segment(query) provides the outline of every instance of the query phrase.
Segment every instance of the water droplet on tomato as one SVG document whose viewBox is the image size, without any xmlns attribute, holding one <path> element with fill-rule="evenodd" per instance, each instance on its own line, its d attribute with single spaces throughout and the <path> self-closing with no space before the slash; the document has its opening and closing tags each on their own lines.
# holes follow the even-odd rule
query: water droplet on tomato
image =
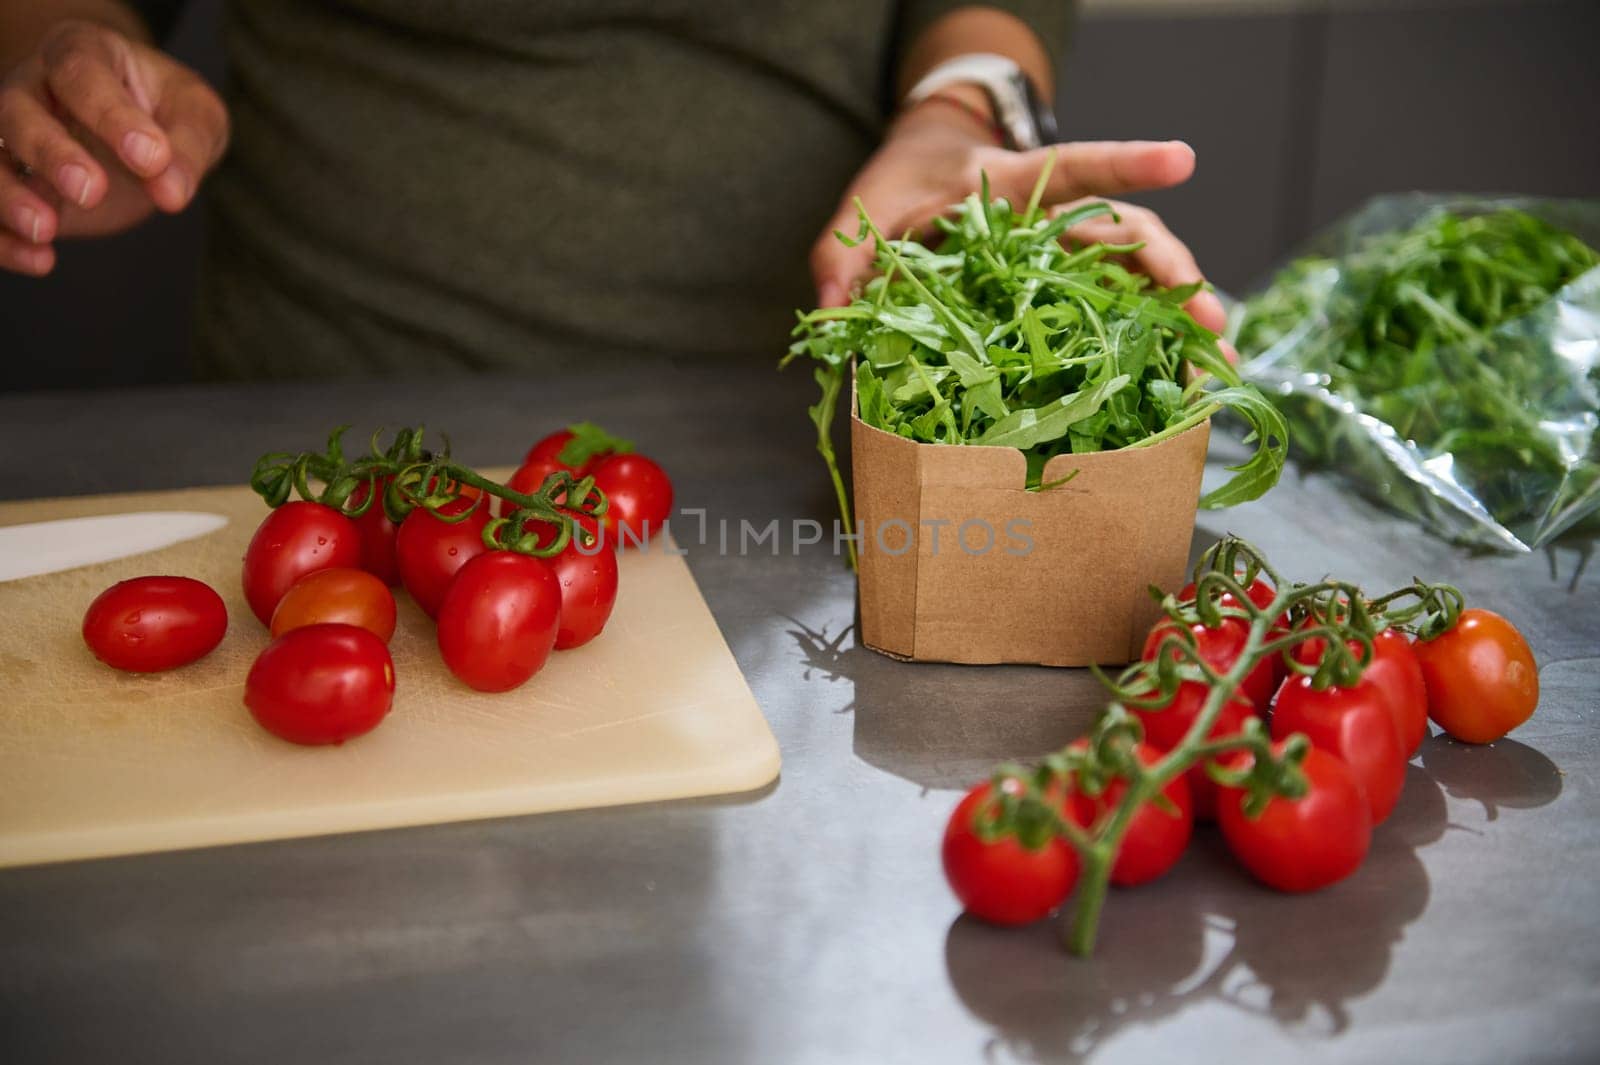
<svg viewBox="0 0 1600 1065">
<path fill-rule="evenodd" d="M 458 548 L 452 547 L 448 549 L 448 555 L 452 557 L 456 556 L 458 553 Z"/>
<path fill-rule="evenodd" d="M 126 624 L 135 625 L 141 621 L 142 615 L 142 610 L 136 610 L 129 613 L 124 620 Z"/>
<path fill-rule="evenodd" d="M 327 544 L 327 538 L 320 536 L 317 539 L 318 546 L 323 546 Z"/>
</svg>

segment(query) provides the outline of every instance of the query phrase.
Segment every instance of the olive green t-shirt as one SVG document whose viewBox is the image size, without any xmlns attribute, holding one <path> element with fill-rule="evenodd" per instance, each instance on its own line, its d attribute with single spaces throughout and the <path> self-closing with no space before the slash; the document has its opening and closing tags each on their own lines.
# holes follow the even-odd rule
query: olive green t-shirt
<svg viewBox="0 0 1600 1065">
<path fill-rule="evenodd" d="M 953 0 L 803 0 L 741 3 L 715 0 L 230 0 L 224 29 L 233 135 L 229 153 L 211 181 L 211 216 L 197 317 L 199 370 L 208 376 L 251 377 L 549 368 L 623 351 L 772 360 L 783 350 L 796 308 L 814 302 L 806 255 L 850 179 L 877 144 L 891 105 L 890 82 L 897 55 Z M 1067 0 L 996 3 L 1024 17 L 1058 58 L 1071 12 Z"/>
</svg>

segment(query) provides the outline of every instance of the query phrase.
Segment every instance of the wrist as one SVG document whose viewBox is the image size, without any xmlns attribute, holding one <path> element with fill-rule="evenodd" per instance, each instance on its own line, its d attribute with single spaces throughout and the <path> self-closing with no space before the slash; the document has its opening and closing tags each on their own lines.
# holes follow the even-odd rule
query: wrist
<svg viewBox="0 0 1600 1065">
<path fill-rule="evenodd" d="M 936 91 L 918 99 L 903 102 L 895 119 L 895 126 L 908 125 L 936 124 L 948 129 L 960 129 L 991 145 L 1004 144 L 1004 131 L 995 117 L 993 103 L 986 90 L 978 84 L 959 82 L 943 86 Z"/>
<path fill-rule="evenodd" d="M 905 100 L 912 103 L 923 101 L 957 87 L 978 89 L 986 96 L 994 124 L 1000 132 L 1003 146 L 1014 149 L 1033 149 L 1057 139 L 1055 118 L 1048 104 L 1020 64 L 1006 54 L 973 52 L 947 59 L 923 75 L 906 93 Z"/>
</svg>

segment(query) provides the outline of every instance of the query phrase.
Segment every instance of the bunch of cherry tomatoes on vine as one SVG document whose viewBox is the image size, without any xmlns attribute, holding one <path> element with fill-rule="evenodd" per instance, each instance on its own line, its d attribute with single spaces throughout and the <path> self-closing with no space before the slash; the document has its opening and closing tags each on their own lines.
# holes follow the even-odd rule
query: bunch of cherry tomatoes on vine
<svg viewBox="0 0 1600 1065">
<path fill-rule="evenodd" d="M 1366 857 L 1374 827 L 1390 816 L 1401 796 L 1407 764 L 1428 734 L 1430 719 L 1457 741 L 1491 743 L 1530 718 L 1538 702 L 1538 672 L 1527 642 L 1509 621 L 1487 610 L 1467 608 L 1459 590 L 1418 582 L 1375 599 L 1341 580 L 1296 585 L 1282 580 L 1253 546 L 1230 536 L 1207 552 L 1189 585 L 1162 600 L 1163 615 L 1148 634 L 1139 661 L 1108 683 L 1113 699 L 1090 733 L 1031 769 L 1007 764 L 965 795 L 948 820 L 941 851 L 947 880 L 968 913 L 992 923 L 1014 925 L 1035 922 L 1074 898 L 1064 929 L 1070 949 L 1089 954 L 1108 884 L 1129 887 L 1164 876 L 1184 853 L 1198 821 L 1215 820 L 1230 852 L 1256 879 L 1280 891 L 1309 893 L 1352 875 Z"/>
<path fill-rule="evenodd" d="M 673 485 L 659 465 L 595 425 L 580 422 L 537 441 L 504 486 L 423 446 L 422 430 L 401 429 L 391 446 L 347 461 L 336 429 L 325 452 L 271 453 L 259 461 L 250 484 L 271 507 L 243 555 L 242 586 L 246 604 L 273 637 L 247 675 L 243 701 L 257 722 L 273 734 L 299 744 L 338 744 L 374 729 L 390 711 L 397 678 L 388 645 L 398 623 L 394 586 L 401 586 L 434 623 L 439 653 L 450 672 L 471 688 L 492 693 L 515 689 L 541 671 L 553 652 L 577 648 L 601 635 L 619 593 L 618 550 L 643 546 L 665 526 L 672 507 Z M 205 656 L 221 642 L 228 624 L 226 607 L 214 588 L 187 576 L 147 576 L 121 582 L 103 592 L 86 611 L 82 635 L 94 655 L 115 668 L 144 673 L 176 668 Z"/>
</svg>

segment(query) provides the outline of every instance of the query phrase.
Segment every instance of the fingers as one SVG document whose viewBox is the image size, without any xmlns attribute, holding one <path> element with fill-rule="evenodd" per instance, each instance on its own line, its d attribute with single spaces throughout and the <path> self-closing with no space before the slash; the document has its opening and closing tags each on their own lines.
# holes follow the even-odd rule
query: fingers
<svg viewBox="0 0 1600 1065">
<path fill-rule="evenodd" d="M 36 178 L 25 181 L 13 169 L 10 158 L 0 155 L 0 232 L 10 233 L 30 245 L 47 245 L 56 238 L 56 232 L 59 228 L 59 217 L 42 183 Z M 10 151 L 11 143 L 9 138 L 5 147 Z"/>
<path fill-rule="evenodd" d="M 103 169 L 66 129 L 24 85 L 12 85 L 0 90 L 0 135 L 11 158 L 30 167 L 39 180 L 51 188 L 66 202 L 84 205 L 103 195 L 107 184 Z M 49 225 L 54 225 L 54 211 L 46 211 L 50 218 Z"/>
<path fill-rule="evenodd" d="M 58 225 L 58 217 L 50 203 L 15 172 L 8 157 L 0 156 L 0 231 L 6 231 L 30 244 L 48 244 L 55 238 Z"/>
<path fill-rule="evenodd" d="M 172 152 L 169 140 L 152 115 L 139 104 L 116 65 L 127 61 L 101 38 L 87 31 L 52 36 L 44 46 L 45 80 L 53 97 L 68 114 L 99 138 L 132 173 L 146 179 L 157 177 L 170 165 Z"/>
<path fill-rule="evenodd" d="M 1204 281 L 1204 277 L 1190 249 L 1171 232 L 1156 213 L 1144 207 L 1122 203 L 1112 203 L 1119 220 L 1104 216 L 1087 220 L 1069 230 L 1068 234 L 1075 240 L 1113 244 L 1144 244 L 1132 257 L 1139 270 L 1161 286 L 1171 288 Z M 1226 314 L 1219 299 L 1211 292 L 1202 291 L 1189 300 L 1185 308 L 1198 324 L 1211 331 L 1220 333 L 1226 324 Z M 1054 209 L 1058 213 L 1074 206 L 1070 204 Z"/>
<path fill-rule="evenodd" d="M 1195 170 L 1195 152 L 1186 142 L 1115 141 L 1111 142 L 1072 142 L 1016 153 L 1004 160 L 1009 185 L 1022 194 L 1031 189 L 1051 153 L 1056 156 L 1045 190 L 1044 202 L 1053 203 L 1090 196 L 1108 196 L 1171 187 L 1185 182 Z"/>
<path fill-rule="evenodd" d="M 1198 324 L 1214 333 L 1220 334 L 1225 330 L 1227 323 L 1227 315 L 1219 298 L 1211 291 L 1202 291 L 1185 304 L 1185 309 Z M 1233 364 L 1238 362 L 1237 353 L 1224 342 L 1222 346 L 1224 353 Z"/>
<path fill-rule="evenodd" d="M 44 276 L 52 270 L 55 264 L 55 251 L 51 246 L 33 243 L 8 232 L 0 231 L 0 269 L 36 277 Z"/>
<path fill-rule="evenodd" d="M 226 111 L 219 97 L 196 78 L 193 83 L 173 93 L 170 103 L 165 101 L 156 114 L 167 132 L 171 147 L 171 161 L 164 171 L 148 182 L 145 188 L 158 209 L 169 212 L 178 212 L 190 203 L 201 180 L 222 156 L 228 142 L 229 126 Z"/>
</svg>

